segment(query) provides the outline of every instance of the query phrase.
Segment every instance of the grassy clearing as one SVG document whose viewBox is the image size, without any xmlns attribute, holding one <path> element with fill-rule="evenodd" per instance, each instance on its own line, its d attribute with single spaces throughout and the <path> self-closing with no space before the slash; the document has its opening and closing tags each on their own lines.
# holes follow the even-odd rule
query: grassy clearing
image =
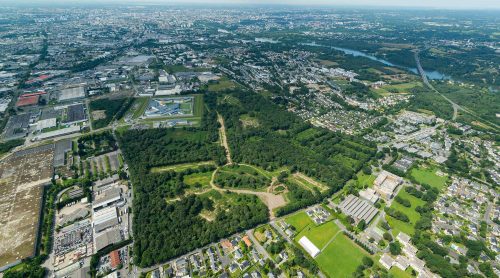
<svg viewBox="0 0 500 278">
<path fill-rule="evenodd" d="M 183 180 L 185 184 L 190 186 L 194 186 L 197 184 L 201 184 L 203 187 L 210 186 L 210 182 L 212 174 L 212 171 L 208 171 L 210 172 L 206 172 L 196 173 L 184 176 L 184 180 Z"/>
<path fill-rule="evenodd" d="M 242 124 L 244 128 L 254 127 L 258 127 L 260 125 L 258 119 L 254 117 L 249 116 L 248 114 L 245 114 L 240 117 L 240 121 Z"/>
<path fill-rule="evenodd" d="M 350 277 L 355 270 L 362 262 L 362 258 L 367 254 L 354 243 L 349 240 L 345 235 L 339 234 L 334 241 L 330 243 L 326 249 L 315 258 L 321 270 L 330 277 L 333 278 L 340 277 L 338 278 Z"/>
<path fill-rule="evenodd" d="M 215 82 L 217 83 L 212 83 L 208 85 L 208 91 L 217 92 L 219 92 L 227 90 L 236 88 L 238 85 L 226 77 L 223 77 L 217 81 Z"/>
<path fill-rule="evenodd" d="M 289 178 L 297 184 L 305 187 L 312 190 L 315 188 L 322 192 L 323 191 L 327 191 L 328 187 L 315 180 L 300 173 L 296 173 Z"/>
<path fill-rule="evenodd" d="M 410 220 L 408 223 L 397 220 L 389 216 L 386 216 L 387 221 L 392 228 L 393 235 L 396 236 L 400 231 L 410 235 L 413 235 L 415 231 L 414 226 L 416 222 L 420 219 L 420 214 L 414 210 L 418 206 L 423 206 L 426 202 L 409 194 L 402 188 L 398 194 L 399 197 L 409 200 L 411 204 L 410 209 L 393 200 L 391 207 L 406 214 Z"/>
<path fill-rule="evenodd" d="M 310 225 L 304 229 L 295 237 L 296 241 L 300 240 L 304 235 L 314 244 L 320 249 L 326 246 L 326 245 L 337 232 L 340 231 L 339 227 L 332 221 L 330 221 L 318 226 Z"/>
<path fill-rule="evenodd" d="M 291 216 L 287 217 L 285 220 L 288 224 L 292 225 L 296 230 L 297 231 L 301 231 L 306 227 L 309 225 L 313 224 L 313 223 L 309 216 L 303 211 L 296 213 Z"/>
<path fill-rule="evenodd" d="M 411 170 L 411 176 L 419 183 L 424 183 L 436 188 L 441 191 L 445 186 L 447 181 L 448 181 L 448 177 L 446 176 L 440 176 L 436 174 L 437 169 L 436 168 L 431 166 L 432 167 L 425 168 L 419 167 L 421 168 L 415 168 Z"/>
<path fill-rule="evenodd" d="M 411 274 L 411 267 L 410 267 L 405 271 L 403 271 L 397 267 L 393 267 L 389 270 L 389 274 L 390 274 L 395 278 L 409 278 L 413 277 Z"/>
<path fill-rule="evenodd" d="M 130 112 L 133 112 L 132 117 L 134 119 L 136 119 L 142 116 L 144 113 L 147 107 L 149 100 L 149 98 L 147 97 L 143 97 L 139 98 L 136 98 L 133 105 L 132 106 L 132 111 Z"/>
<path fill-rule="evenodd" d="M 211 161 L 204 161 L 206 162 L 188 163 L 182 164 L 172 165 L 157 167 L 153 167 L 150 172 L 157 173 L 161 172 L 170 171 L 181 172 L 191 168 L 196 168 L 200 166 L 212 165 L 216 165 Z"/>
</svg>

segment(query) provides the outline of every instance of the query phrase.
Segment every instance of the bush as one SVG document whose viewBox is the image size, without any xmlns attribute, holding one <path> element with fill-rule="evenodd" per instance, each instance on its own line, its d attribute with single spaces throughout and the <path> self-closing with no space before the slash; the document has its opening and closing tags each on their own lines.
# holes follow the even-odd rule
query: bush
<svg viewBox="0 0 500 278">
<path fill-rule="evenodd" d="M 406 207 L 410 208 L 411 206 L 411 204 L 409 200 L 401 197 L 400 196 L 396 196 L 395 199 L 395 201 Z"/>
<path fill-rule="evenodd" d="M 390 253 L 393 255 L 400 255 L 401 253 L 401 247 L 399 243 L 395 242 L 391 242 L 389 245 Z"/>
</svg>

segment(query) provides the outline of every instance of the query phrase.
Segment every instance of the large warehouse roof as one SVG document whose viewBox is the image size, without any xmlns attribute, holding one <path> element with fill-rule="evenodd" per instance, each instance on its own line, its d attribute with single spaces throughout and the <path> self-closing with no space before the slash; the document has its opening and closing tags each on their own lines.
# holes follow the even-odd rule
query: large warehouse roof
<svg viewBox="0 0 500 278">
<path fill-rule="evenodd" d="M 299 241 L 298 243 L 314 258 L 315 257 L 320 253 L 320 250 L 305 236 L 303 236 Z"/>
</svg>

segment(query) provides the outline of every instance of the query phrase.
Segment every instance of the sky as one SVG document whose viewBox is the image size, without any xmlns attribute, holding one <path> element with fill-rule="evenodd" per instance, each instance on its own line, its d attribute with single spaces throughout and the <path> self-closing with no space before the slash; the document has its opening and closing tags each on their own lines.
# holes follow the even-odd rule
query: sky
<svg viewBox="0 0 500 278">
<path fill-rule="evenodd" d="M 434 8 L 457 9 L 500 9 L 500 0 L 19 0 L 16 2 L 37 3 L 66 3 L 70 2 L 81 3 L 114 3 L 118 4 L 121 3 L 128 4 L 132 3 L 181 4 L 194 4 L 198 3 L 203 4 L 271 4 L 316 6 L 320 5 L 337 6 L 379 7 L 415 7 Z M 4 1 L 11 2 L 8 0 L 0 0 L 0 3 Z"/>
</svg>

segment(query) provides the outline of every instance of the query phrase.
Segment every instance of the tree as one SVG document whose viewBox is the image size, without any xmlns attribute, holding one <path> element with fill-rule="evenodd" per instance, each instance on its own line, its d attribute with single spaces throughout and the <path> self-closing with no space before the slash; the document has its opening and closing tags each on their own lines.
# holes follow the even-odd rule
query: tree
<svg viewBox="0 0 500 278">
<path fill-rule="evenodd" d="M 389 245 L 390 253 L 393 255 L 400 255 L 401 253 L 401 245 L 397 242 L 391 242 Z"/>
<path fill-rule="evenodd" d="M 387 232 L 386 231 L 383 235 L 383 238 L 388 241 L 391 242 L 393 241 L 393 238 L 391 234 Z"/>
<path fill-rule="evenodd" d="M 364 219 L 362 219 L 362 220 L 358 222 L 357 227 L 359 230 L 363 231 L 365 229 L 366 225 L 366 223 Z"/>
<path fill-rule="evenodd" d="M 364 256 L 366 257 L 363 257 L 362 261 L 363 265 L 367 266 L 365 267 L 369 267 L 373 266 L 374 262 L 373 261 L 370 257 Z"/>
</svg>

